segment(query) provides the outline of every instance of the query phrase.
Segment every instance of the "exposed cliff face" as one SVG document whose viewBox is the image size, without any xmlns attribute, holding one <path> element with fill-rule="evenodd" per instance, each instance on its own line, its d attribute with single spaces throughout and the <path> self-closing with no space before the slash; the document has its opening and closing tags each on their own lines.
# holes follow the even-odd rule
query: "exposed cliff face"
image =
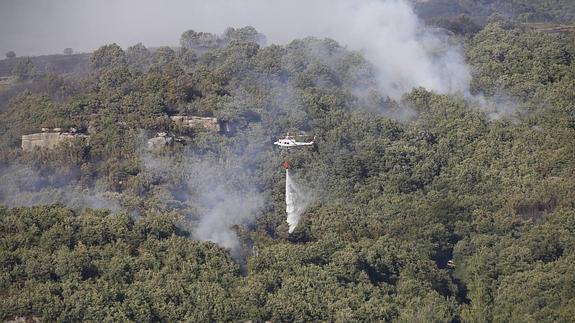
<svg viewBox="0 0 575 323">
<path fill-rule="evenodd" d="M 11 76 L 3 76 L 1 77 L 0 78 L 0 86 L 5 85 L 9 85 L 13 84 L 16 80 L 16 78 Z"/>
<path fill-rule="evenodd" d="M 153 151 L 159 151 L 168 146 L 171 146 L 174 142 L 175 141 L 173 136 L 171 136 L 164 132 L 159 132 L 155 137 L 148 139 L 147 144 L 147 149 Z"/>
<path fill-rule="evenodd" d="M 222 120 L 217 118 L 209 117 L 190 116 L 184 115 L 176 115 L 169 118 L 178 125 L 183 127 L 197 129 L 204 129 L 210 131 L 217 132 L 223 134 L 233 134 L 235 130 L 235 126 L 226 120 Z"/>
<path fill-rule="evenodd" d="M 219 132 L 222 130 L 220 126 L 220 121 L 216 118 L 207 117 L 187 116 L 171 116 L 170 118 L 177 124 L 185 127 L 196 128 L 201 128 L 212 131 Z"/>
<path fill-rule="evenodd" d="M 85 140 L 86 142 L 89 140 L 89 136 L 84 134 L 80 134 L 73 132 L 62 132 L 57 131 L 53 132 L 44 132 L 25 135 L 22 136 L 22 142 L 21 146 L 24 151 L 30 151 L 37 147 L 52 149 L 61 143 L 65 142 L 69 142 L 75 140 Z"/>
</svg>

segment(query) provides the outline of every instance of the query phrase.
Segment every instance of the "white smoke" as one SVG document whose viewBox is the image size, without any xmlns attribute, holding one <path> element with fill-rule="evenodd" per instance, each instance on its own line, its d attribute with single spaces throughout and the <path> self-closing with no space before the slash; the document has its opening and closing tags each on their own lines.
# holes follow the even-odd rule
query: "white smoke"
<svg viewBox="0 0 575 323">
<path fill-rule="evenodd" d="M 289 169 L 286 169 L 286 204 L 287 222 L 289 227 L 288 232 L 291 233 L 295 230 L 301 218 L 301 216 L 309 204 L 311 199 L 307 194 L 303 193 L 290 175 Z"/>
<path fill-rule="evenodd" d="M 242 225 L 251 223 L 263 206 L 264 202 L 263 198 L 260 194 L 244 192 L 235 192 L 222 186 L 215 188 L 206 188 L 201 197 L 201 201 L 204 203 L 205 211 L 201 216 L 199 222 L 192 232 L 194 238 L 200 240 L 213 242 L 229 250 L 232 256 L 239 257 L 241 250 L 241 245 L 238 237 L 233 227 L 237 225 Z"/>
<path fill-rule="evenodd" d="M 65 205 L 70 208 L 77 210 L 82 210 L 87 208 L 98 209 L 107 209 L 113 212 L 119 211 L 121 207 L 118 201 L 118 194 L 105 191 L 96 187 L 87 187 L 81 184 L 79 179 L 79 175 L 74 172 L 70 173 L 63 169 L 54 169 L 42 172 L 29 166 L 15 165 L 10 165 L 6 167 L 0 167 L 0 203 L 10 207 L 19 207 L 23 206 L 27 207 L 60 203 Z"/>
<path fill-rule="evenodd" d="M 171 186 L 171 193 L 184 201 L 179 210 L 185 214 L 185 220 L 181 224 L 185 229 L 190 231 L 194 239 L 213 242 L 224 248 L 228 249 L 234 258 L 241 257 L 242 246 L 236 230 L 239 227 L 252 224 L 263 208 L 265 199 L 265 195 L 257 191 L 250 180 L 253 176 L 245 165 L 249 164 L 245 155 L 225 154 L 220 158 L 198 154 L 190 150 L 178 157 L 173 157 L 151 154 L 142 149 L 140 153 L 140 158 L 149 176 L 159 179 Z M 174 185 L 179 183 L 184 185 Z"/>
<path fill-rule="evenodd" d="M 462 50 L 458 45 L 450 43 L 448 37 L 436 30 L 427 29 L 420 21 L 410 5 L 404 0 L 376 0 L 358 1 L 348 0 L 328 1 L 315 1 L 316 6 L 320 3 L 316 13 L 311 21 L 305 22 L 307 33 L 317 36 L 330 37 L 354 50 L 359 50 L 375 65 L 379 72 L 378 77 L 383 92 L 396 100 L 416 86 L 440 93 L 467 93 L 471 79 L 471 74 L 465 62 Z"/>
</svg>

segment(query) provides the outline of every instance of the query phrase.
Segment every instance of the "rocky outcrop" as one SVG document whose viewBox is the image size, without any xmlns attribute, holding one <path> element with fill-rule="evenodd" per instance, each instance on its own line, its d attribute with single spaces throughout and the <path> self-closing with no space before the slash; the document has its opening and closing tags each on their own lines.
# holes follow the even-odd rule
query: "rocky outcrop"
<svg viewBox="0 0 575 323">
<path fill-rule="evenodd" d="M 209 117 L 187 116 L 180 115 L 176 116 L 171 116 L 170 119 L 180 126 L 199 129 L 203 129 L 216 132 L 227 132 L 228 128 L 226 122 L 219 120 L 216 118 Z"/>
<path fill-rule="evenodd" d="M 62 128 L 56 128 L 50 129 L 46 128 L 42 128 L 42 133 L 35 133 L 22 136 L 22 142 L 21 146 L 24 151 L 32 151 L 37 147 L 41 148 L 52 149 L 59 145 L 59 144 L 67 142 L 70 143 L 77 140 L 82 140 L 88 143 L 89 141 L 89 136 L 84 134 L 77 133 L 75 129 L 71 129 L 67 132 L 62 132 Z"/>
<path fill-rule="evenodd" d="M 155 137 L 151 138 L 147 141 L 147 146 L 148 150 L 158 151 L 161 150 L 166 147 L 169 146 L 173 145 L 174 141 L 174 137 L 173 136 L 169 136 L 166 132 L 159 132 Z"/>
<path fill-rule="evenodd" d="M 5 85 L 9 85 L 15 83 L 15 82 L 17 79 L 16 77 L 10 76 L 2 76 L 4 77 L 0 77 L 0 86 Z"/>
</svg>

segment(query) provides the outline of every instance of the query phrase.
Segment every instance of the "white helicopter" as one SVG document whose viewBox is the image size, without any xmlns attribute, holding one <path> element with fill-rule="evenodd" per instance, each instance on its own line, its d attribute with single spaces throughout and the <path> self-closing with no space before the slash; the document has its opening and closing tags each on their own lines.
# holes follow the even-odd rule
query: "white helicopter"
<svg viewBox="0 0 575 323">
<path fill-rule="evenodd" d="M 295 136 L 293 136 L 288 133 L 285 137 L 274 142 L 274 145 L 279 145 L 277 146 L 286 148 L 307 147 L 311 147 L 315 146 L 315 135 L 312 140 L 308 142 L 306 141 L 298 141 Z"/>
</svg>

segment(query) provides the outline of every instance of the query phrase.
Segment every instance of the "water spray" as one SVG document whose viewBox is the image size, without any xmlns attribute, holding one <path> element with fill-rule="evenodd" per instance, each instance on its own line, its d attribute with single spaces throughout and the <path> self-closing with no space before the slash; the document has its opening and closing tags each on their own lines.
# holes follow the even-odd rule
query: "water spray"
<svg viewBox="0 0 575 323">
<path fill-rule="evenodd" d="M 303 196 L 301 192 L 298 188 L 295 182 L 290 175 L 290 166 L 287 160 L 283 165 L 286 172 L 286 208 L 287 218 L 286 220 L 289 226 L 288 233 L 292 233 L 295 229 L 300 221 L 301 215 L 305 209 L 305 204 L 303 200 Z"/>
</svg>

